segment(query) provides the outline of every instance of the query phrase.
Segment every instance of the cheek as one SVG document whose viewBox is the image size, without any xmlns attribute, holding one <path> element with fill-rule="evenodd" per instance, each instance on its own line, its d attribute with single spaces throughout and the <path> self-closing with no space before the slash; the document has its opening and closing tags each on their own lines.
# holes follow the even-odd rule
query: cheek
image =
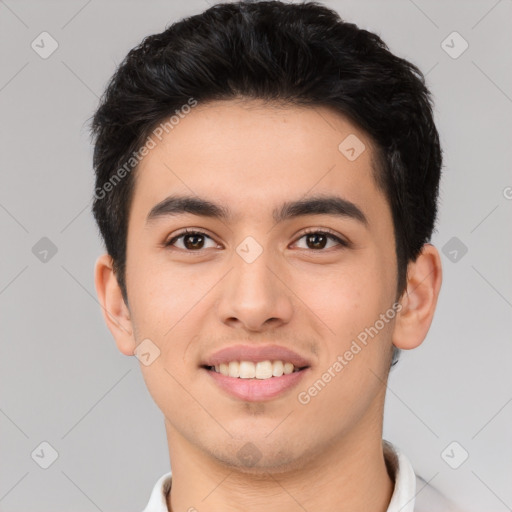
<svg viewBox="0 0 512 512">
<path fill-rule="evenodd" d="M 145 258 L 139 254 L 136 260 L 132 258 L 131 265 L 127 265 L 127 275 L 128 295 L 133 313 L 132 320 L 136 325 L 140 334 L 145 337 L 161 338 L 167 335 L 168 331 L 173 328 L 191 307 L 191 302 L 196 298 L 200 292 L 197 288 L 194 277 L 187 278 L 186 273 L 179 269 L 175 269 L 161 260 L 158 261 L 154 258 Z"/>
<path fill-rule="evenodd" d="M 386 312 L 392 304 L 388 300 L 390 296 L 390 287 L 381 279 L 376 265 L 367 265 L 362 272 L 345 271 L 332 274 L 329 280 L 322 281 L 322 285 L 316 288 L 310 283 L 304 283 L 304 290 L 316 290 L 309 294 L 307 303 L 322 321 L 322 340 L 323 348 L 319 366 L 309 380 L 301 389 L 301 404 L 308 403 L 304 406 L 304 415 L 322 419 L 326 431 L 337 432 L 343 422 L 347 429 L 362 418 L 382 389 L 381 381 L 386 373 L 387 355 L 393 325 L 391 321 L 376 331 L 372 329 L 382 314 Z"/>
<path fill-rule="evenodd" d="M 193 358 L 194 347 L 198 339 L 198 328 L 205 314 L 206 296 L 218 279 L 216 276 L 202 276 L 196 269 L 172 267 L 164 262 L 153 261 L 143 265 L 134 266 L 129 294 L 132 312 L 132 321 L 138 343 L 147 338 L 153 341 L 160 352 L 158 363 L 178 378 L 185 375 L 191 364 L 197 364 Z M 148 368 L 141 366 L 142 370 L 147 372 Z"/>
<path fill-rule="evenodd" d="M 384 302 L 383 296 L 388 294 L 382 275 L 374 258 L 364 257 L 359 258 L 353 257 L 336 266 L 332 265 L 304 271 L 296 270 L 295 285 L 299 291 L 298 295 L 304 298 L 304 302 L 330 329 L 331 333 L 344 338 L 357 333 L 357 329 L 367 324 L 369 320 L 375 321 Z"/>
<path fill-rule="evenodd" d="M 381 374 L 385 369 L 391 337 L 393 323 L 389 321 L 383 324 L 379 320 L 381 314 L 385 314 L 393 304 L 394 281 L 389 269 L 383 268 L 382 260 L 377 251 L 368 250 L 351 259 L 346 265 L 316 271 L 314 275 L 304 272 L 304 278 L 300 280 L 301 286 L 300 296 L 304 297 L 308 308 L 316 314 L 310 318 L 319 318 L 319 334 L 322 339 L 323 349 L 318 374 L 322 374 L 330 369 L 337 376 L 329 386 L 331 392 L 325 394 L 324 399 L 328 400 L 334 390 L 339 390 L 331 396 L 344 396 L 349 402 L 354 389 L 366 389 L 370 395 L 375 392 L 376 379 L 368 369 L 371 368 L 376 374 Z M 336 371 L 332 367 L 341 355 L 343 369 Z"/>
<path fill-rule="evenodd" d="M 140 362 L 140 368 L 147 387 L 155 402 L 168 418 L 173 418 L 173 411 L 183 411 L 191 407 L 190 397 L 183 389 L 182 385 L 191 379 L 190 368 L 194 345 L 197 341 L 197 314 L 201 311 L 199 300 L 207 290 L 200 290 L 176 280 L 168 270 L 151 266 L 151 272 L 136 272 L 133 281 L 134 294 L 133 307 L 134 314 L 132 320 L 137 336 L 137 343 L 150 339 L 158 356 L 148 367 Z"/>
</svg>

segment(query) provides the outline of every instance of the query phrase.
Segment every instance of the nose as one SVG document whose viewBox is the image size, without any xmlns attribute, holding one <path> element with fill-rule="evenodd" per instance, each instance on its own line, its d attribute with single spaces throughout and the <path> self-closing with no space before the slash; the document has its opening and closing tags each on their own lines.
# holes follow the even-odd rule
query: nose
<svg viewBox="0 0 512 512">
<path fill-rule="evenodd" d="M 248 263 L 236 254 L 233 259 L 234 267 L 224 279 L 220 290 L 221 298 L 218 304 L 218 313 L 221 321 L 231 327 L 242 328 L 248 331 L 260 331 L 280 326 L 289 322 L 293 313 L 292 292 L 286 285 L 287 276 L 283 274 L 275 260 L 267 255 L 268 251 L 264 250 L 262 254 L 254 261 Z"/>
</svg>

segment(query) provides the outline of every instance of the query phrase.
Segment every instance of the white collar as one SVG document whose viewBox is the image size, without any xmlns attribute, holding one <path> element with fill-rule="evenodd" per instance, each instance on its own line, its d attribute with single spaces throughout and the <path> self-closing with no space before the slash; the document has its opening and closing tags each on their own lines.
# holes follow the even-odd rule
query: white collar
<svg viewBox="0 0 512 512">
<path fill-rule="evenodd" d="M 424 482 L 421 478 L 416 476 L 412 466 L 408 459 L 397 446 L 383 439 L 383 448 L 385 461 L 390 475 L 395 481 L 395 488 L 388 507 L 387 512 L 422 512 L 427 510 L 431 512 L 452 512 L 451 504 L 439 493 Z M 169 512 L 166 503 L 166 498 L 171 486 L 171 479 L 172 473 L 168 472 L 162 475 L 157 481 L 151 493 L 150 498 L 143 512 Z"/>
</svg>

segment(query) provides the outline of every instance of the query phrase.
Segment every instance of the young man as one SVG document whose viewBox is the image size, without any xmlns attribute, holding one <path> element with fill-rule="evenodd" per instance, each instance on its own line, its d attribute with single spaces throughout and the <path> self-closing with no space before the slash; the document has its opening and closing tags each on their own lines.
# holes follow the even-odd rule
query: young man
<svg viewBox="0 0 512 512">
<path fill-rule="evenodd" d="M 145 511 L 350 511 L 397 512 L 450 510 L 448 502 L 416 475 L 404 453 L 381 437 L 387 377 L 401 350 L 420 346 L 431 325 L 442 279 L 440 256 L 429 242 L 435 222 L 442 154 L 432 114 L 431 99 L 419 69 L 392 54 L 378 36 L 341 20 L 335 12 L 317 3 L 244 2 L 219 4 L 147 38 L 127 55 L 112 79 L 94 119 L 96 187 L 94 213 L 108 252 L 96 262 L 95 283 L 107 324 L 122 354 L 138 356 L 147 387 L 164 415 L 172 473 L 164 474 L 156 483 Z"/>
</svg>

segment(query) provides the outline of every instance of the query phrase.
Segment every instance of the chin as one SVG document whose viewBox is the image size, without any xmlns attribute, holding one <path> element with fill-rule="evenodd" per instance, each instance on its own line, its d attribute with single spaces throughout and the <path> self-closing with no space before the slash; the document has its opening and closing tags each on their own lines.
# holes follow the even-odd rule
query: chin
<svg viewBox="0 0 512 512">
<path fill-rule="evenodd" d="M 283 473 L 292 472 L 303 469 L 305 462 L 306 464 L 304 452 L 298 453 L 287 448 L 272 446 L 271 442 L 262 440 L 254 442 L 248 440 L 244 442 L 240 440 L 237 446 L 224 446 L 221 450 L 217 449 L 210 452 L 211 457 L 215 459 L 221 464 L 231 469 L 242 473 L 254 475 L 264 475 L 270 473 L 276 474 Z"/>
</svg>

